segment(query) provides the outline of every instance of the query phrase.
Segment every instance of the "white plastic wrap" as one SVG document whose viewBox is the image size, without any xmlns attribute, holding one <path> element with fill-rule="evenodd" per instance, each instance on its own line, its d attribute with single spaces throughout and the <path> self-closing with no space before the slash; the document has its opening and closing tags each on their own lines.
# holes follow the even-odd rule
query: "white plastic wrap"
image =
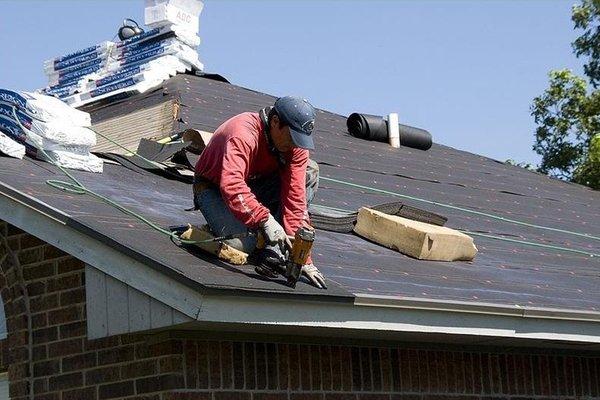
<svg viewBox="0 0 600 400">
<path fill-rule="evenodd" d="M 74 107 L 78 107 L 85 104 L 112 96 L 117 94 L 130 92 L 131 93 L 143 93 L 151 89 L 159 86 L 165 79 L 157 78 L 152 80 L 143 80 L 145 81 L 131 83 L 130 80 L 118 82 L 114 84 L 91 91 L 73 95 L 63 99 L 66 103 Z"/>
<path fill-rule="evenodd" d="M 89 88 L 80 93 L 62 98 L 63 101 L 74 107 L 78 107 L 85 104 L 112 96 L 118 94 L 127 92 L 136 93 L 143 93 L 159 85 L 170 76 L 175 76 L 177 73 L 181 73 L 192 69 L 192 65 L 183 61 L 179 58 L 173 55 L 168 55 L 151 61 L 143 65 L 143 72 L 132 75 L 125 74 L 123 79 L 114 81 L 96 88 Z"/>
<path fill-rule="evenodd" d="M 55 141 L 41 136 L 30 130 L 25 132 L 13 121 L 0 114 L 0 128 L 6 135 L 20 143 L 32 146 L 38 149 L 51 150 L 58 150 L 71 151 L 78 154 L 84 154 L 89 153 L 91 146 L 86 144 L 77 144 L 69 143 L 66 141 Z M 68 142 L 76 142 L 79 141 L 75 138 Z"/>
<path fill-rule="evenodd" d="M 0 89 L 0 102 L 15 106 L 24 112 L 36 119 L 46 122 L 55 119 L 69 120 L 73 125 L 84 126 L 91 126 L 91 119 L 89 114 L 82 112 L 71 107 L 56 98 L 39 94 L 27 92 L 17 92 L 4 89 Z"/>
<path fill-rule="evenodd" d="M 154 40 L 158 37 L 162 37 L 170 34 L 178 38 L 179 40 L 192 47 L 197 47 L 200 43 L 200 38 L 196 33 L 178 25 L 171 24 L 158 27 L 148 30 L 142 34 L 120 42 L 115 43 L 115 47 L 117 50 L 124 47 L 132 48 L 139 44 L 140 44 Z"/>
<path fill-rule="evenodd" d="M 96 143 L 95 133 L 89 128 L 74 124 L 73 120 L 90 125 L 90 119 L 89 114 L 73 109 L 59 100 L 48 96 L 33 93 L 17 92 L 0 89 L 0 129 L 3 133 L 0 137 L 0 150 L 14 156 L 21 157 L 26 153 L 33 157 L 50 160 L 63 167 L 95 172 L 102 172 L 102 160 L 90 154 L 90 147 Z"/>
<path fill-rule="evenodd" d="M 15 113 L 18 122 L 35 134 L 50 141 L 63 144 L 90 147 L 96 145 L 96 134 L 89 128 L 70 124 L 67 120 L 56 119 L 46 122 L 42 122 L 30 117 L 20 110 L 15 110 L 11 107 L 5 104 L 0 103 L 0 116 L 15 123 Z"/>
<path fill-rule="evenodd" d="M 105 41 L 93 46 L 79 50 L 72 53 L 50 59 L 44 62 L 44 71 L 55 71 L 72 67 L 72 66 L 92 59 L 96 56 L 107 53 L 114 44 L 113 42 Z"/>
<path fill-rule="evenodd" d="M 173 26 L 166 26 L 149 31 L 137 37 L 116 44 L 112 47 L 110 52 L 104 55 L 104 59 L 96 59 L 90 66 L 90 61 L 80 65 L 74 65 L 65 70 L 47 72 L 49 89 L 45 89 L 45 93 L 62 98 L 82 91 L 87 82 L 104 78 L 113 74 L 120 70 L 171 54 L 176 56 L 199 70 L 203 70 L 204 66 L 199 60 L 197 52 L 193 47 L 199 43 L 199 37 L 183 30 L 179 27 Z M 175 35 L 159 41 L 153 41 L 156 37 L 170 33 Z"/>
<path fill-rule="evenodd" d="M 101 173 L 103 170 L 103 160 L 94 155 L 89 153 L 84 155 L 73 154 L 72 152 L 58 150 L 54 151 L 48 151 L 46 152 L 51 159 L 50 161 L 44 156 L 40 154 L 41 158 L 55 163 L 65 168 L 74 169 L 97 173 Z"/>
<path fill-rule="evenodd" d="M 25 154 L 25 146 L 18 143 L 0 131 L 0 152 L 7 155 L 11 157 L 22 159 Z"/>
<path fill-rule="evenodd" d="M 146 0 L 146 6 L 144 14 L 145 18 L 145 23 L 147 26 L 154 27 L 169 25 L 171 24 L 179 26 L 193 33 L 197 34 L 199 30 L 199 16 L 203 8 L 203 1 L 195 0 Z"/>
</svg>

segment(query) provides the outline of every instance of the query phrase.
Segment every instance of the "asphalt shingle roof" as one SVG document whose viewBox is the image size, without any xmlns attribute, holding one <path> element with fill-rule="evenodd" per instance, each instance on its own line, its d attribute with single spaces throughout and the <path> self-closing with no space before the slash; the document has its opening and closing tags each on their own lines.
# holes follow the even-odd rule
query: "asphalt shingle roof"
<svg viewBox="0 0 600 400">
<path fill-rule="evenodd" d="M 327 296 L 332 299 L 343 299 L 362 294 L 595 311 L 600 311 L 600 259 L 574 253 L 534 247 L 475 236 L 479 253 L 473 262 L 441 262 L 419 261 L 352 235 L 318 231 L 313 256 L 315 263 L 329 280 L 330 290 L 323 292 L 304 284 L 294 291 L 278 283 L 259 279 L 249 267 L 236 268 L 204 257 L 199 258 L 173 245 L 170 241 L 110 207 L 89 197 L 64 194 L 46 185 L 44 180 L 59 176 L 53 166 L 36 161 L 0 158 L 0 192 L 10 191 L 6 184 L 28 197 L 35 207 L 42 208 L 36 199 L 63 211 L 78 229 L 110 241 L 174 276 L 193 281 L 203 288 Z M 367 187 L 416 197 L 535 224 L 600 236 L 600 192 L 556 180 L 484 157 L 436 144 L 427 152 L 406 148 L 395 149 L 385 144 L 356 139 L 347 133 L 344 117 L 319 110 L 316 125 L 315 151 L 310 156 L 320 164 L 322 178 L 315 203 L 354 211 L 363 205 L 399 201 L 447 216 L 448 227 L 598 253 L 600 241 L 513 224 L 488 217 L 419 202 L 326 180 L 332 178 Z M 148 173 L 135 172 L 122 166 L 107 165 L 102 175 L 79 173 L 74 174 L 91 188 L 116 200 L 164 226 L 204 222 L 200 214 L 183 211 L 192 205 L 190 185 Z M 177 100 L 179 113 L 171 131 L 176 132 L 189 127 L 211 131 L 228 118 L 240 112 L 257 110 L 273 103 L 274 97 L 226 83 L 188 75 L 178 75 L 154 93 L 139 96 L 147 104 L 150 96 L 162 101 L 167 97 Z M 136 108 L 136 96 L 117 104 L 106 106 L 92 114 L 97 119 L 126 114 Z M 443 136 L 443 132 L 433 132 L 434 140 Z"/>
</svg>

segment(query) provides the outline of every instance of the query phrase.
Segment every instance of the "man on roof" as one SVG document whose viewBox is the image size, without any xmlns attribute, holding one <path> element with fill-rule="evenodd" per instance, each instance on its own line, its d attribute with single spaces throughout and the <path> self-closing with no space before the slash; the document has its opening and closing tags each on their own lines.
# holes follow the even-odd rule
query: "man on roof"
<svg viewBox="0 0 600 400">
<path fill-rule="evenodd" d="M 312 133 L 315 119 L 315 110 L 308 101 L 299 97 L 288 96 L 277 99 L 273 106 L 264 108 L 257 113 L 247 112 L 234 116 L 218 127 L 200 157 L 195 167 L 194 200 L 195 207 L 201 211 L 213 233 L 218 236 L 223 236 L 245 232 L 249 230 L 260 230 L 267 243 L 265 249 L 260 251 L 262 261 L 274 263 L 284 263 L 286 255 L 286 245 L 300 227 L 309 225 L 308 205 L 312 200 L 318 185 L 319 166 L 309 158 L 309 150 L 314 149 Z M 309 257 L 301 273 L 316 287 L 325 288 L 324 278 Z M 256 236 L 247 237 L 225 241 L 230 246 L 250 254 L 256 251 Z"/>
</svg>

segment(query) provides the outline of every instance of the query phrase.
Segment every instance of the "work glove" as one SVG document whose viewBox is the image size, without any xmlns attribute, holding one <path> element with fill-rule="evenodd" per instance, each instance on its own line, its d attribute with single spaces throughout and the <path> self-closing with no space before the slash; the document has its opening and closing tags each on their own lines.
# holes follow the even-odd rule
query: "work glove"
<svg viewBox="0 0 600 400">
<path fill-rule="evenodd" d="M 260 226 L 263 232 L 267 242 L 272 245 L 277 244 L 283 253 L 285 254 L 287 250 L 292 248 L 291 242 L 284 229 L 270 213 L 266 221 L 262 222 Z"/>
<path fill-rule="evenodd" d="M 324 278 L 323 274 L 312 264 L 307 264 L 302 267 L 302 274 L 315 286 L 321 289 L 327 289 Z"/>
</svg>

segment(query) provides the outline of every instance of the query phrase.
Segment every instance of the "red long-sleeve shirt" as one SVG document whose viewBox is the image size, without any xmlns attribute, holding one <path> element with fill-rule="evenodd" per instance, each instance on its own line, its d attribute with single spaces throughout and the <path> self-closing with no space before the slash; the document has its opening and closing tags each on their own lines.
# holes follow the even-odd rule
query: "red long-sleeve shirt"
<svg viewBox="0 0 600 400">
<path fill-rule="evenodd" d="M 258 113 L 246 112 L 231 118 L 217 128 L 207 146 L 203 151 L 195 167 L 195 176 L 201 176 L 219 186 L 223 199 L 236 218 L 250 228 L 255 228 L 269 217 L 269 210 L 259 202 L 248 186 L 248 180 L 270 175 L 279 171 L 281 187 L 280 197 L 284 229 L 288 235 L 293 235 L 304 221 L 308 222 L 308 216 L 305 191 L 306 169 L 309 157 L 308 149 L 295 148 L 284 154 L 285 166 L 279 164 L 276 156 L 270 151 L 263 129 L 263 123 Z"/>
</svg>

